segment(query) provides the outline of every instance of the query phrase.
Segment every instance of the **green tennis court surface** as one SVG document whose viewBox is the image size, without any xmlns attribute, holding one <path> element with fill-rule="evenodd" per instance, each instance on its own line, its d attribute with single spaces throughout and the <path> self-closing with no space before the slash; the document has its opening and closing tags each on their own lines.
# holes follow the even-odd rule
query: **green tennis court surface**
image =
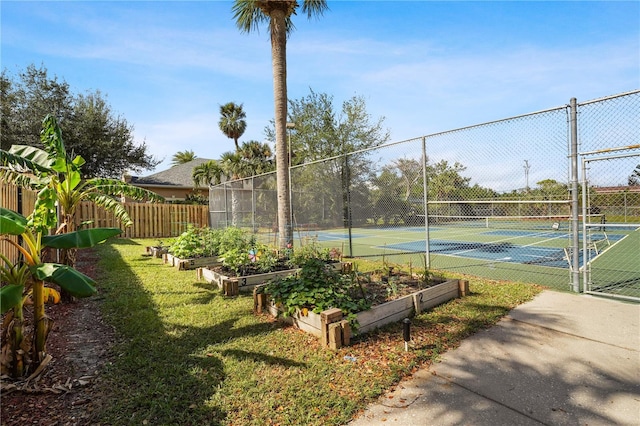
<svg viewBox="0 0 640 426">
<path fill-rule="evenodd" d="M 431 268 L 448 270 L 495 279 L 513 280 L 536 283 L 566 290 L 570 288 L 570 266 L 565 249 L 571 245 L 571 235 L 568 230 L 536 229 L 493 229 L 479 226 L 475 227 L 435 226 L 429 228 L 429 239 L 428 248 Z M 341 248 L 344 254 L 354 257 L 384 257 L 393 262 L 420 264 L 427 248 L 425 227 L 404 227 L 383 228 L 353 228 L 350 234 L 345 229 L 337 229 L 296 233 L 296 239 L 313 238 L 322 245 Z M 620 281 L 622 286 L 640 279 L 640 265 L 625 263 L 624 259 L 632 259 L 640 248 L 639 231 L 628 229 L 606 231 L 598 229 L 588 234 L 593 280 L 603 286 Z M 580 267 L 584 263 L 582 250 L 578 255 Z M 584 246 L 580 232 L 580 249 Z M 619 279 L 612 279 L 620 274 L 624 275 Z"/>
</svg>

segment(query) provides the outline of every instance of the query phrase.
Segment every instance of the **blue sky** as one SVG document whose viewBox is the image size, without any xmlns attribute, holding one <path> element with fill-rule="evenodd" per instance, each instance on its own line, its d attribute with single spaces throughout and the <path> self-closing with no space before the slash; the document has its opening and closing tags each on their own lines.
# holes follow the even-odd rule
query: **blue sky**
<svg viewBox="0 0 640 426">
<path fill-rule="evenodd" d="M 393 142 L 563 105 L 572 97 L 585 101 L 640 88 L 640 1 L 435 2 L 431 1 L 328 1 L 330 10 L 319 20 L 294 17 L 296 29 L 288 41 L 288 97 L 298 99 L 309 94 L 309 89 L 334 96 L 336 108 L 354 95 L 363 96 L 372 117 L 384 117 Z M 264 140 L 264 129 L 274 115 L 270 45 L 267 28 L 252 34 L 239 33 L 233 21 L 230 1 L 52 1 L 42 2 L 2 0 L 1 5 L 1 67 L 14 74 L 32 64 L 45 66 L 51 75 L 68 81 L 74 93 L 101 90 L 115 113 L 123 116 L 135 129 L 136 142 L 146 141 L 150 153 L 164 161 L 155 171 L 165 169 L 176 151 L 192 150 L 201 158 L 216 158 L 234 146 L 218 129 L 219 105 L 231 101 L 245 105 L 248 127 L 242 140 Z"/>
</svg>

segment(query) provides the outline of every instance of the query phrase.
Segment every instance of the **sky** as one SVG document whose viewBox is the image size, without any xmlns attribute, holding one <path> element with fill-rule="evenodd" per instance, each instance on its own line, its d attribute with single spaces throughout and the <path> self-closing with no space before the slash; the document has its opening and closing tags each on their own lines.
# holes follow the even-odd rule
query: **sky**
<svg viewBox="0 0 640 426">
<path fill-rule="evenodd" d="M 332 95 L 336 109 L 353 96 L 362 96 L 372 118 L 384 117 L 384 126 L 390 130 L 391 141 L 399 141 L 565 105 L 574 97 L 581 102 L 640 88 L 640 1 L 328 1 L 329 10 L 321 18 L 308 20 L 303 14 L 294 17 L 295 29 L 287 43 L 288 98 L 299 99 L 313 91 Z M 134 128 L 135 141 L 148 145 L 148 152 L 163 162 L 156 169 L 139 173 L 144 176 L 168 168 L 176 151 L 192 150 L 200 158 L 217 158 L 235 145 L 218 128 L 219 106 L 228 102 L 242 103 L 247 116 L 247 129 L 241 140 L 265 141 L 264 130 L 274 116 L 270 42 L 267 26 L 251 34 L 239 32 L 233 20 L 230 1 L 1 1 L 0 6 L 1 68 L 14 75 L 32 64 L 67 82 L 74 94 L 101 91 L 115 114 L 124 117 Z"/>
</svg>

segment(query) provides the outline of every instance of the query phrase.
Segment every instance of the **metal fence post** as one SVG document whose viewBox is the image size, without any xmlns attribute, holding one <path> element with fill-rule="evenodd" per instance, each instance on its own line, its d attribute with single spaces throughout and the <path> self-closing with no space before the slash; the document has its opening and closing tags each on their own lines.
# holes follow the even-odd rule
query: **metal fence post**
<svg viewBox="0 0 640 426">
<path fill-rule="evenodd" d="M 426 141 L 426 137 L 422 137 L 422 160 L 423 182 L 423 195 L 424 217 L 425 239 L 425 250 L 426 268 L 429 269 L 431 264 L 430 259 L 429 234 L 428 200 L 427 166 Z"/>
<path fill-rule="evenodd" d="M 570 98 L 570 124 L 571 146 L 570 150 L 571 164 L 571 211 L 572 233 L 572 243 L 573 249 L 571 262 L 573 266 L 571 272 L 572 276 L 572 280 L 571 284 L 574 292 L 580 292 L 579 242 L 579 213 L 578 190 L 578 158 L 577 117 L 577 102 L 576 98 Z M 582 220 L 587 220 L 584 216 Z"/>
</svg>

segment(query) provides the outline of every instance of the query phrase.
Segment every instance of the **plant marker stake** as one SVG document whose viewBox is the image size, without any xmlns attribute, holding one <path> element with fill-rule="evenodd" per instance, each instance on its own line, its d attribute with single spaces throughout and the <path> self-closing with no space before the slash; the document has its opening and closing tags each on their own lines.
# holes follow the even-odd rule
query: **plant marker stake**
<svg viewBox="0 0 640 426">
<path fill-rule="evenodd" d="M 403 333 L 405 352 L 409 351 L 408 350 L 408 344 L 410 340 L 410 326 L 411 322 L 409 318 L 405 318 L 403 321 Z"/>
</svg>

